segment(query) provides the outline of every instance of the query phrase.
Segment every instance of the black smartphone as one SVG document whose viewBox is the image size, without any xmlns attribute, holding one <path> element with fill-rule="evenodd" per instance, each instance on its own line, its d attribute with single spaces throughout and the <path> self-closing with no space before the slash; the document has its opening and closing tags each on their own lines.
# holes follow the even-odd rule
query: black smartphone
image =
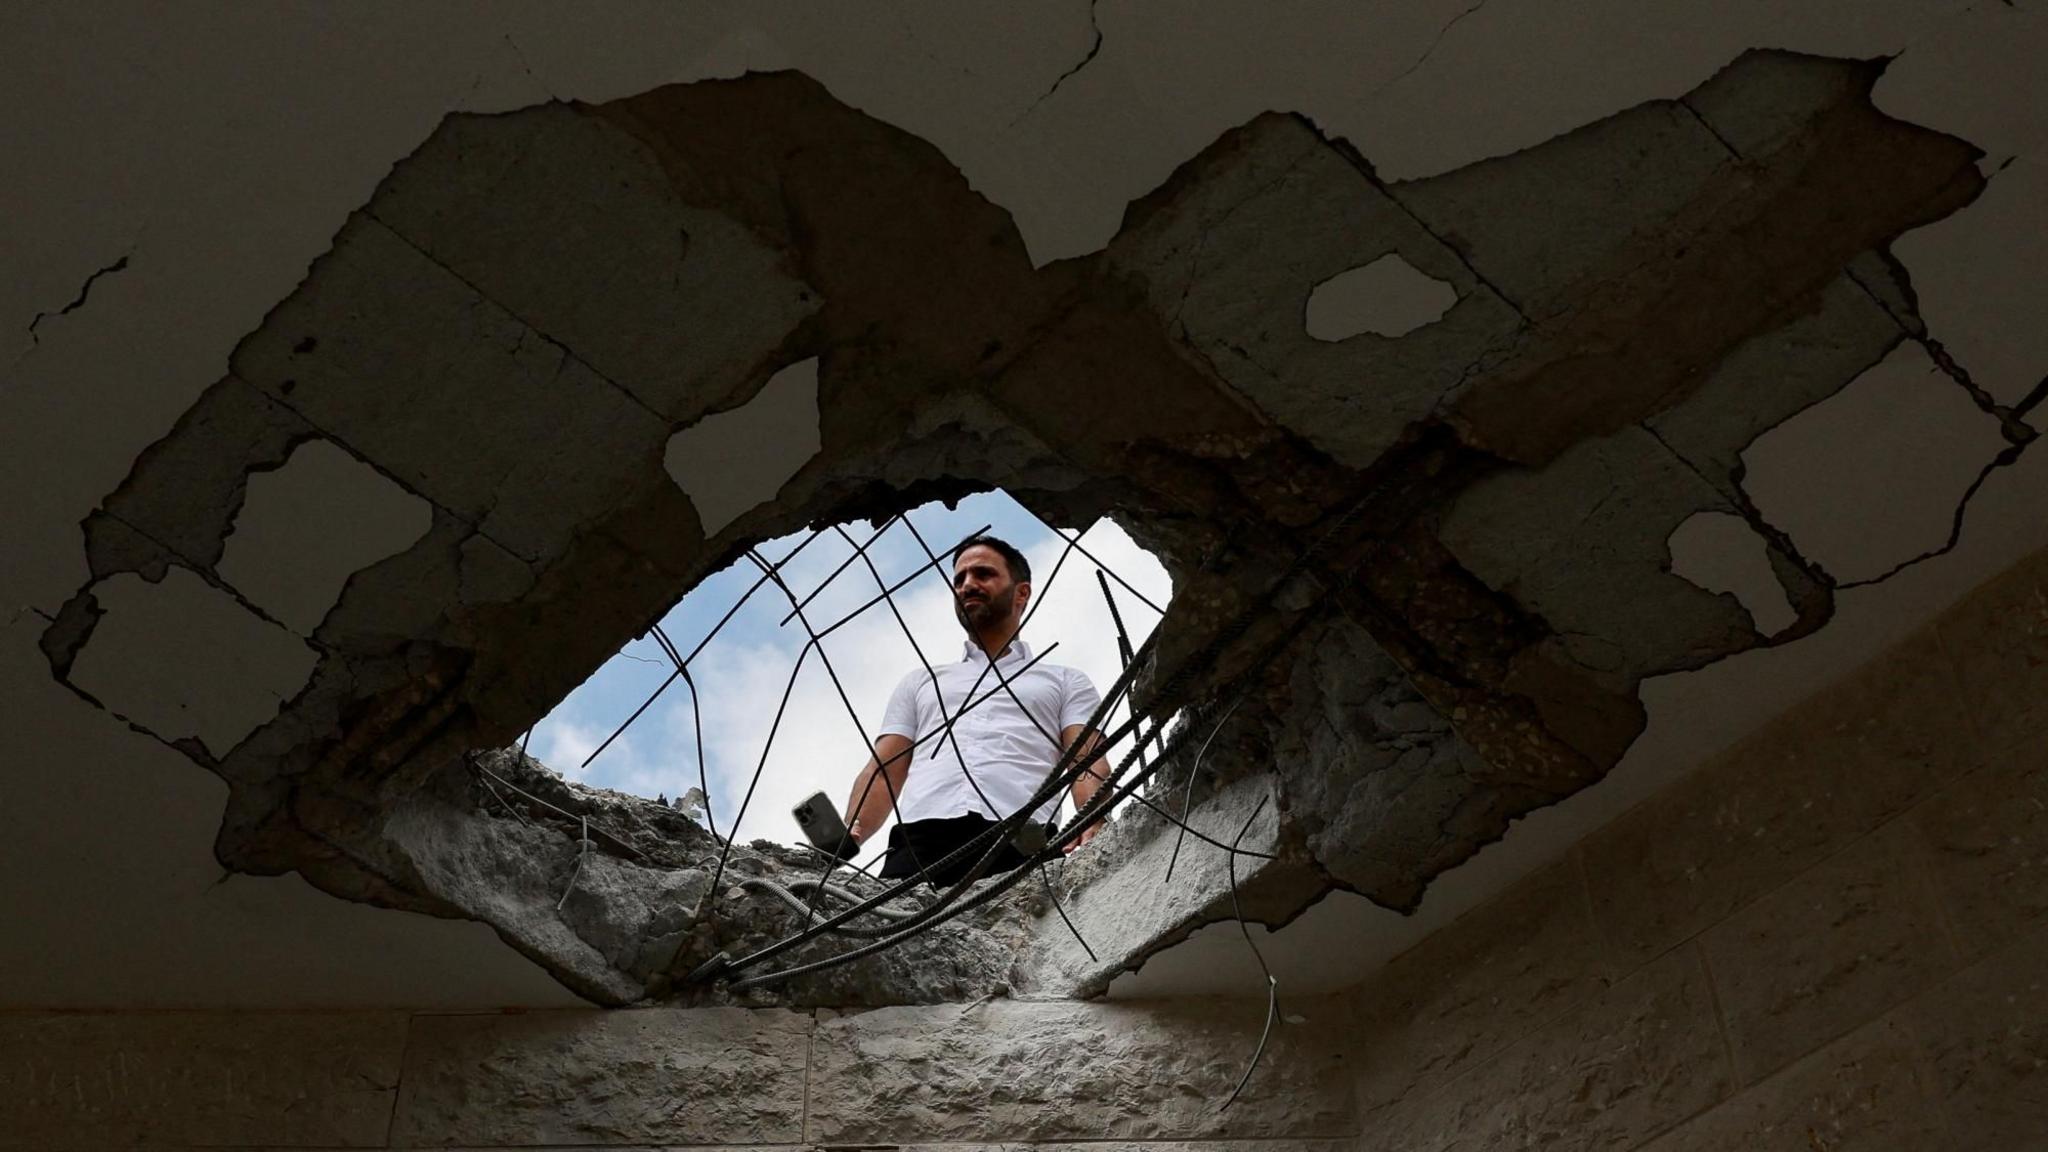
<svg viewBox="0 0 2048 1152">
<path fill-rule="evenodd" d="M 842 859 L 849 859 L 858 852 L 836 808 L 823 791 L 814 794 L 793 809 L 794 818 L 809 842 L 824 853 Z"/>
</svg>

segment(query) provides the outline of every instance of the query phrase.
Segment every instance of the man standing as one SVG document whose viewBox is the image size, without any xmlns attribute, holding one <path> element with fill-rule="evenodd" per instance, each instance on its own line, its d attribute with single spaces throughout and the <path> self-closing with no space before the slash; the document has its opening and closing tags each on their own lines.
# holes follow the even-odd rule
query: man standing
<svg viewBox="0 0 2048 1152">
<path fill-rule="evenodd" d="M 1047 777 L 1067 747 L 1086 737 L 1079 755 L 1090 761 L 1070 790 L 1078 812 L 1108 777 L 1099 734 L 1086 725 L 1101 700 L 1098 691 L 1080 670 L 1032 660 L 1032 651 L 1017 635 L 1032 593 L 1028 563 L 1017 548 L 984 534 L 963 542 L 952 554 L 956 616 L 969 634 L 961 661 L 936 667 L 936 679 L 921 668 L 906 674 L 892 693 L 871 757 L 855 780 L 845 819 L 856 844 L 885 821 L 893 804 L 898 818 L 881 873 L 886 879 L 923 875 L 935 885 L 955 884 L 980 857 L 977 851 L 943 870 L 931 866 L 1001 819 L 1023 808 Z M 1026 858 L 1007 842 L 1000 846 L 988 874 L 1016 867 Z M 1051 823 L 1060 802 L 1056 796 L 1033 812 L 1031 823 Z M 1099 821 L 1083 831 L 1070 848 L 1090 840 L 1100 828 Z M 952 732 L 915 743 L 944 727 L 952 719 Z M 965 704 L 988 697 L 963 715 Z"/>
</svg>

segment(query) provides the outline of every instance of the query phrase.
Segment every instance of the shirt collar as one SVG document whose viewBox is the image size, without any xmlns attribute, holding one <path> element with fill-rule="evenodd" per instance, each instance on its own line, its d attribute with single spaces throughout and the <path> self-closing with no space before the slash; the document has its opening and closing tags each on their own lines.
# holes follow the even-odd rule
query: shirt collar
<svg viewBox="0 0 2048 1152">
<path fill-rule="evenodd" d="M 1014 662 L 1019 660 L 1027 662 L 1032 659 L 1033 653 L 1028 643 L 1020 638 L 1014 638 L 1004 652 L 1003 659 Z M 980 645 L 972 637 L 963 642 L 963 662 L 986 661 L 985 653 Z"/>
</svg>

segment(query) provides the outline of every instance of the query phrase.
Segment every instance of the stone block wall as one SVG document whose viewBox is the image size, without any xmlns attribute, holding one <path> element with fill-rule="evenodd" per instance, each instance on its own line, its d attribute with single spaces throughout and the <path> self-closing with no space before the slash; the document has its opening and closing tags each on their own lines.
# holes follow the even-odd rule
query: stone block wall
<svg viewBox="0 0 2048 1152">
<path fill-rule="evenodd" d="M 1353 1070 L 1337 1035 L 1349 1009 L 1338 1001 L 1291 1005 L 1243 1096 L 1226 1112 L 1220 1108 L 1248 1064 L 1264 1021 L 1264 1003 L 1213 1000 L 1145 1004 L 993 1001 L 847 1014 L 738 1009 L 549 1011 L 512 1014 L 28 1014 L 0 1016 L 0 1148 L 87 1152 L 134 1148 L 639 1148 L 778 1146 L 1020 1145 L 1161 1146 L 1161 1152 L 1197 1152 L 1214 1140 L 1276 1152 L 1348 1152 L 1357 1136 Z"/>
<path fill-rule="evenodd" d="M 1583 841 L 1566 857 L 1426 940 L 1357 990 L 1361 1152 L 1444 1152 L 1451 1149 L 1853 1152 L 1933 1149 L 1960 1152 L 2048 1150 L 2048 558 L 2038 557 L 1986 585 L 1919 633 Z"/>
</svg>

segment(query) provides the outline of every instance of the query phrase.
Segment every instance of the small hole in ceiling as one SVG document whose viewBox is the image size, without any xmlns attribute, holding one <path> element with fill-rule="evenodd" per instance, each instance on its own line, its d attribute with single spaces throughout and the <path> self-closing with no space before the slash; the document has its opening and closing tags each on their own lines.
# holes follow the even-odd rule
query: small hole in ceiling
<svg viewBox="0 0 2048 1152">
<path fill-rule="evenodd" d="M 1459 299 L 1453 285 L 1421 273 L 1397 254 L 1389 254 L 1367 264 L 1345 271 L 1319 284 L 1310 295 L 1304 316 L 1308 336 L 1333 343 L 1367 333 L 1390 338 L 1402 336 L 1441 318 Z"/>
</svg>

